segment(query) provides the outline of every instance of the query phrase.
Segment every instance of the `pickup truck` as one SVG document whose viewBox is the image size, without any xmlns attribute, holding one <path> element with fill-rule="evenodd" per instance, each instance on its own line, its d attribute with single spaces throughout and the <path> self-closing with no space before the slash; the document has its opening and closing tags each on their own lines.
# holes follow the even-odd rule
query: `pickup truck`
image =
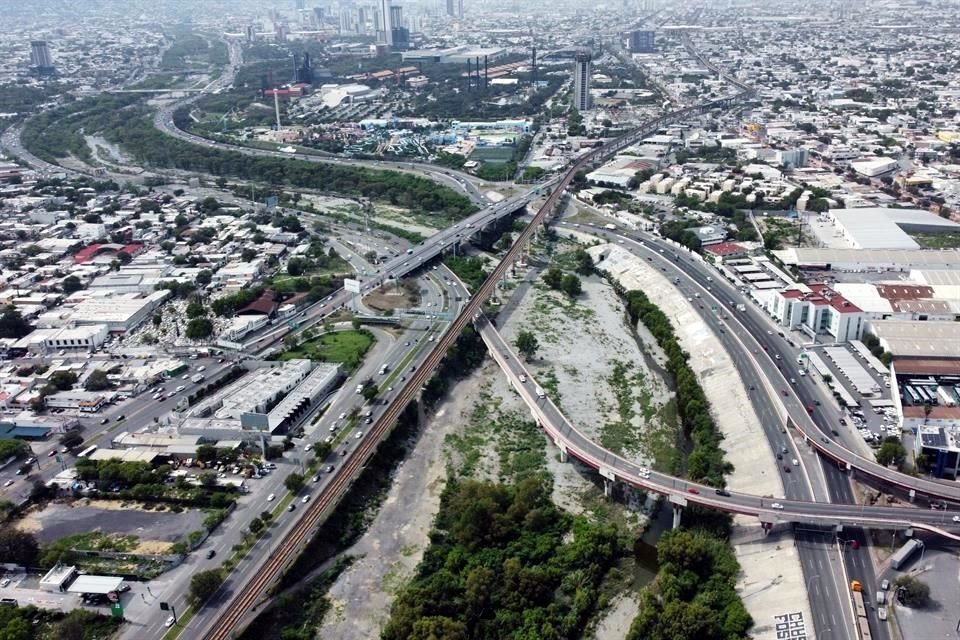
<svg viewBox="0 0 960 640">
<path fill-rule="evenodd" d="M 191 377 L 192 382 L 197 383 L 202 382 L 205 378 L 204 374 L 200 373 L 197 373 Z"/>
</svg>

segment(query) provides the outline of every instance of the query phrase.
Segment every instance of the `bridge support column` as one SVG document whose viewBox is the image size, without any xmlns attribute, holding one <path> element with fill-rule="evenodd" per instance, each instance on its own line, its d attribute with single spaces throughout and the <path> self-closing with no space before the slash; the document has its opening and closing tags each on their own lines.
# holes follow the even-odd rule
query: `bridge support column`
<svg viewBox="0 0 960 640">
<path fill-rule="evenodd" d="M 568 461 L 568 454 L 566 450 L 564 449 L 560 449 L 559 458 L 561 463 L 567 463 Z"/>
<path fill-rule="evenodd" d="M 611 497 L 614 484 L 614 482 L 608 479 L 604 479 L 603 483 L 604 489 L 604 496 L 608 498 Z"/>
<path fill-rule="evenodd" d="M 675 504 L 673 506 L 673 523 L 672 528 L 677 530 L 680 526 L 681 522 L 682 506 Z"/>
</svg>

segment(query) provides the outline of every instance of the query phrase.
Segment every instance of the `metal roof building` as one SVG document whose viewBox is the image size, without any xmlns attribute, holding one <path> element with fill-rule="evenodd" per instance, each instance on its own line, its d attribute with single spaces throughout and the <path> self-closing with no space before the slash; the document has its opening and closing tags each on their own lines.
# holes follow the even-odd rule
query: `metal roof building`
<svg viewBox="0 0 960 640">
<path fill-rule="evenodd" d="M 947 321 L 873 320 L 869 327 L 879 338 L 882 346 L 897 358 L 960 358 L 960 323 Z"/>
<path fill-rule="evenodd" d="M 80 575 L 66 590 L 71 593 L 92 594 L 106 594 L 119 589 L 123 582 L 123 578 L 114 576 Z"/>
<path fill-rule="evenodd" d="M 835 226 L 852 248 L 859 249 L 916 249 L 920 246 L 908 233 L 933 233 L 960 232 L 960 225 L 922 209 L 908 209 L 873 207 L 840 209 L 830 211 L 829 216 Z"/>
<path fill-rule="evenodd" d="M 888 249 L 861 249 L 791 248 L 772 252 L 780 261 L 789 266 L 796 266 L 801 269 L 812 268 L 822 269 L 827 268 L 837 271 L 889 271 L 906 272 L 914 269 L 933 270 L 960 270 L 960 251 L 954 250 Z"/>
</svg>

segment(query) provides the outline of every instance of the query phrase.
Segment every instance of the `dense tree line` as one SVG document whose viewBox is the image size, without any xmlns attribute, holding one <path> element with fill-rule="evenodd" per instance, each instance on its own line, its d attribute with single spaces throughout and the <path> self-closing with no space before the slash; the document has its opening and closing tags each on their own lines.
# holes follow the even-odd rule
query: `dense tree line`
<svg viewBox="0 0 960 640">
<path fill-rule="evenodd" d="M 639 290 L 625 293 L 628 313 L 632 322 L 641 321 L 654 336 L 668 358 L 667 368 L 675 380 L 677 403 L 685 435 L 692 441 L 692 450 L 687 458 L 687 476 L 694 481 L 716 487 L 725 487 L 724 475 L 733 471 L 733 466 L 726 460 L 721 445 L 723 437 L 710 415 L 707 400 L 694 372 L 687 363 L 687 355 L 680 346 L 668 317 Z"/>
<path fill-rule="evenodd" d="M 163 168 L 173 168 L 270 183 L 322 190 L 326 192 L 368 197 L 420 212 L 437 213 L 457 220 L 475 211 L 474 205 L 465 197 L 448 188 L 440 186 L 426 179 L 403 173 L 283 158 L 262 157 L 197 145 L 167 136 L 153 127 L 150 109 L 135 103 L 139 98 L 126 95 L 100 97 L 82 101 L 38 115 L 27 123 L 22 138 L 25 147 L 38 156 L 53 162 L 70 154 L 89 160 L 90 151 L 80 131 L 88 135 L 99 133 L 110 142 L 120 145 L 140 163 Z M 178 112 L 178 118 L 186 118 L 185 114 Z"/>
<path fill-rule="evenodd" d="M 472 481 L 450 482 L 442 497 L 431 540 L 416 576 L 397 598 L 382 636 L 383 640 L 421 640 L 429 638 L 456 640 L 555 640 L 580 636 L 597 605 L 601 581 L 623 551 L 616 528 L 570 517 L 551 502 L 549 484 L 539 477 L 531 477 L 513 486 Z"/>
<path fill-rule="evenodd" d="M 423 396 L 424 402 L 429 405 L 446 393 L 453 382 L 467 375 L 481 363 L 486 354 L 486 346 L 480 335 L 472 325 L 468 324 L 448 350 L 445 357 L 438 366 L 436 372 L 428 379 Z"/>
<path fill-rule="evenodd" d="M 729 545 L 701 531 L 693 532 L 681 529 L 664 533 L 657 545 L 657 556 L 660 567 L 655 581 L 642 592 L 639 611 L 626 640 L 738 640 L 745 637 L 753 622 L 734 588 L 741 569 Z"/>
</svg>

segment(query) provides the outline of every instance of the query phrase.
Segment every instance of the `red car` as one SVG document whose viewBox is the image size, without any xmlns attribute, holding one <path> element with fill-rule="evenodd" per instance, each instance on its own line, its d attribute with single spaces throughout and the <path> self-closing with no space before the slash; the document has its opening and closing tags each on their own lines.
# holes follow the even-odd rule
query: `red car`
<svg viewBox="0 0 960 640">
<path fill-rule="evenodd" d="M 790 473 L 791 471 L 791 469 L 789 465 L 783 465 L 783 469 L 785 473 Z"/>
<path fill-rule="evenodd" d="M 813 406 L 807 404 L 806 409 L 808 412 L 808 413 L 812 414 L 814 410 Z"/>
<path fill-rule="evenodd" d="M 699 494 L 699 490 L 698 489 L 694 487 L 690 487 L 687 491 L 692 494 Z"/>
</svg>

